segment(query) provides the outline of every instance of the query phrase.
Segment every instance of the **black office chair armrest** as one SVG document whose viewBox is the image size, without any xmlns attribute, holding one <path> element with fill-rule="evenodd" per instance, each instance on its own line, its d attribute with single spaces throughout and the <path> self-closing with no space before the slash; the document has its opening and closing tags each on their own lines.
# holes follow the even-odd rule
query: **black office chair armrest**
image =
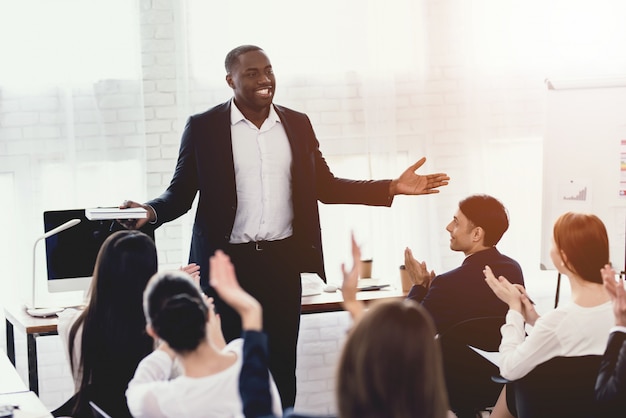
<svg viewBox="0 0 626 418">
<path fill-rule="evenodd" d="M 491 376 L 491 380 L 496 383 L 502 384 L 506 384 L 511 382 L 511 381 L 499 375 L 495 375 L 497 376 Z"/>
</svg>

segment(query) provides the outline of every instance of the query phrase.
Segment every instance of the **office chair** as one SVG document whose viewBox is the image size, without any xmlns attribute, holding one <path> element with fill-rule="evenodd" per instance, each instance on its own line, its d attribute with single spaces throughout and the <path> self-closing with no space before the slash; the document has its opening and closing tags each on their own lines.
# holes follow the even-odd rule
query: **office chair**
<svg viewBox="0 0 626 418">
<path fill-rule="evenodd" d="M 561 417 L 574 418 L 585 418 L 603 416 L 595 404 L 595 384 L 602 356 L 596 355 L 587 355 L 572 357 L 556 357 L 537 366 L 525 376 L 520 379 L 507 383 L 507 404 L 509 409 L 518 418 L 545 417 L 557 418 Z"/>
<path fill-rule="evenodd" d="M 470 345 L 491 352 L 498 351 L 501 339 L 500 328 L 505 323 L 505 316 L 500 317 L 479 317 L 460 322 L 438 335 L 442 352 L 444 375 L 451 409 L 460 418 L 470 417 L 474 418 L 482 411 L 488 410 L 495 405 L 503 384 L 492 381 L 491 377 L 500 373 L 499 368 L 468 347 Z"/>
</svg>

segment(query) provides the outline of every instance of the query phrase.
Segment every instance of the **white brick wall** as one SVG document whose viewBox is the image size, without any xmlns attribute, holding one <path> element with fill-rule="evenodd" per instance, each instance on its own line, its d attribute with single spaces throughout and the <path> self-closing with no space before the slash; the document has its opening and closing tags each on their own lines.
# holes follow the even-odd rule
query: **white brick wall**
<svg viewBox="0 0 626 418">
<path fill-rule="evenodd" d="M 526 137 L 540 136 L 543 129 L 543 86 L 534 79 L 516 78 L 494 79 L 486 86 L 470 86 L 463 69 L 464 57 L 461 51 L 438 48 L 438 41 L 444 45 L 457 29 L 457 23 L 444 12 L 457 6 L 457 1 L 425 1 L 431 39 L 430 78 L 423 85 L 417 76 L 409 74 L 394 78 L 393 87 L 397 93 L 396 108 L 398 147 L 413 152 L 416 143 L 429 144 L 430 159 L 437 161 L 437 169 L 453 174 L 455 183 L 442 198 L 438 208 L 445 219 L 456 210 L 457 202 L 471 190 L 471 162 L 465 159 L 465 150 L 472 145 L 467 142 L 466 129 L 471 126 L 476 110 L 468 105 L 466 91 L 472 87 L 492 117 L 484 119 L 483 135 L 498 137 L 498 133 L 515 131 Z M 96 120 L 104 117 L 106 130 L 112 143 L 119 147 L 146 146 L 147 166 L 147 196 L 158 196 L 168 185 L 175 165 L 181 133 L 187 114 L 179 115 L 180 109 L 184 104 L 194 111 L 201 111 L 224 100 L 223 89 L 208 90 L 202 86 L 194 86 L 188 97 L 189 103 L 183 103 L 177 92 L 176 46 L 173 35 L 178 31 L 174 8 L 179 2 L 172 0 L 142 0 L 140 7 L 144 114 L 135 110 L 137 86 L 121 82 L 104 82 L 97 86 L 98 108 L 107 110 L 95 112 L 91 98 L 75 101 L 78 124 L 75 134 L 84 139 L 84 148 L 90 148 L 90 141 L 100 133 Z M 281 80 L 280 103 L 308 113 L 323 146 L 339 154 L 351 151 L 352 140 L 361 140 L 367 132 L 363 99 L 364 84 L 359 80 L 301 78 Z M 324 413 L 333 411 L 334 368 L 350 321 L 344 312 L 303 316 L 298 353 L 298 396 L 295 407 L 303 412 Z M 33 150 L 33 144 L 45 148 L 59 146 L 52 139 L 58 137 L 65 128 L 57 110 L 59 103 L 55 97 L 12 97 L 3 94 L 0 112 L 0 156 L 18 157 Z M 40 356 L 41 398 L 50 409 L 56 407 L 72 394 L 72 383 L 58 337 L 38 338 Z M 187 258 L 188 247 L 184 242 L 191 221 L 189 215 L 159 229 L 156 234 L 161 268 L 176 267 Z M 437 245 L 442 248 L 441 265 L 449 268 L 460 263 L 459 255 L 447 250 L 447 239 L 442 230 Z M 16 331 L 18 370 L 25 377 L 25 339 Z M 536 285 L 537 290 L 546 307 L 550 306 L 552 289 Z M 137 142 L 144 130 L 145 145 Z M 0 328 L 4 336 L 4 320 Z"/>
</svg>

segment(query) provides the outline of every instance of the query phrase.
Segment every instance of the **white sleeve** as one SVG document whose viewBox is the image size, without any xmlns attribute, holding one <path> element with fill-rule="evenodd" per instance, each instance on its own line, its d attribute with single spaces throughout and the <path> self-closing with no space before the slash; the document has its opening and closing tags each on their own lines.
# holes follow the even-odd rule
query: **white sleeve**
<svg viewBox="0 0 626 418">
<path fill-rule="evenodd" d="M 270 378 L 270 391 L 272 399 L 272 408 L 274 416 L 278 417 L 282 417 L 283 415 L 282 402 L 277 387 L 273 378 L 270 373 L 269 380 Z"/>
<path fill-rule="evenodd" d="M 501 328 L 502 339 L 499 350 L 501 355 L 500 362 L 500 375 L 509 380 L 516 380 L 524 376 L 538 365 L 556 356 L 560 351 L 560 343 L 555 333 L 556 326 L 555 320 L 559 321 L 559 316 L 555 310 L 537 320 L 530 334 L 526 338 L 525 333 L 523 316 L 517 311 L 509 310 L 506 316 L 506 322 Z"/>
<path fill-rule="evenodd" d="M 133 417 L 153 417 L 158 418 L 164 416 L 161 411 L 158 402 L 158 395 L 161 391 L 166 390 L 167 382 L 170 377 L 173 364 L 172 358 L 165 352 L 161 350 L 156 350 L 141 361 L 138 366 L 133 377 L 129 383 L 126 392 L 127 405 Z"/>
<path fill-rule="evenodd" d="M 69 342 L 71 328 L 79 316 L 81 311 L 69 308 L 57 314 L 58 320 L 57 331 L 62 343 L 64 355 L 67 361 L 68 368 L 72 373 L 76 391 L 78 390 L 80 385 L 80 373 L 71 371 L 71 361 L 73 360 L 75 368 L 79 367 L 78 363 L 80 359 L 82 340 L 82 326 L 77 334 L 76 332 L 72 355 L 70 356 L 69 350 L 70 340 Z"/>
</svg>

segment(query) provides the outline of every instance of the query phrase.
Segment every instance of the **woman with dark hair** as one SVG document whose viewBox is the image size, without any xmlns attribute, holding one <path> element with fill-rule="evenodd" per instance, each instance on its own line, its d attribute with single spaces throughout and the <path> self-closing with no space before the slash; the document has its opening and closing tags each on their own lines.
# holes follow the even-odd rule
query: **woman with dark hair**
<svg viewBox="0 0 626 418">
<path fill-rule="evenodd" d="M 497 296 L 510 307 L 504 324 L 501 329 L 502 339 L 500 347 L 500 375 L 509 380 L 520 379 L 540 364 L 554 357 L 565 356 L 601 355 L 604 351 L 613 321 L 612 305 L 609 296 L 604 290 L 601 270 L 609 261 L 609 246 L 606 228 L 596 215 L 567 212 L 556 220 L 553 230 L 553 244 L 550 254 L 554 265 L 560 273 L 568 277 L 571 289 L 571 301 L 539 317 L 522 286 L 510 284 L 503 276 L 496 278 L 489 267 L 485 267 L 485 280 Z M 511 417 L 506 403 L 506 386 L 500 395 L 491 417 Z M 533 326 L 527 337 L 525 323 Z"/>
<path fill-rule="evenodd" d="M 224 347 L 221 333 L 216 341 L 216 330 L 220 329 L 219 318 L 214 312 L 212 301 L 206 298 L 187 274 L 175 271 L 155 275 L 149 282 L 144 293 L 144 312 L 147 322 L 146 331 L 161 344 L 156 350 L 141 361 L 128 387 L 126 394 L 129 409 L 134 417 L 228 417 L 243 416 L 241 399 L 239 395 L 238 382 L 242 361 L 243 340 L 237 338 Z M 281 413 L 281 403 L 275 383 L 269 377 L 266 382 L 272 389 L 272 406 L 276 413 Z M 179 360 L 183 369 L 183 375 L 169 381 L 175 358 Z"/>
<path fill-rule="evenodd" d="M 126 387 L 140 360 L 153 350 L 153 341 L 145 332 L 145 321 L 141 308 L 142 293 L 149 279 L 157 270 L 157 255 L 155 245 L 151 238 L 141 232 L 124 230 L 113 233 L 103 243 L 96 260 L 88 301 L 84 310 L 67 310 L 59 315 L 59 334 L 67 344 L 70 364 L 76 387 L 76 394 L 73 399 L 72 417 L 93 417 L 88 401 L 93 401 L 113 417 L 130 417 L 124 394 Z"/>
<path fill-rule="evenodd" d="M 376 418 L 383 417 L 446 418 L 448 410 L 448 405 L 441 360 L 433 322 L 426 310 L 413 300 L 399 300 L 375 304 L 365 313 L 363 302 L 356 299 L 360 249 L 352 238 L 353 269 L 348 273 L 343 266 L 344 278 L 342 289 L 345 309 L 349 311 L 355 322 L 340 356 L 337 374 L 336 395 L 338 416 L 342 418 Z M 241 316 L 244 332 L 244 364 L 240 378 L 240 387 L 246 418 L 272 417 L 266 381 L 267 371 L 267 354 L 266 339 L 261 330 L 261 309 L 259 304 L 238 285 L 232 264 L 227 256 L 219 251 L 210 260 L 210 282 L 222 299 L 231 305 Z M 286 411 L 285 417 L 305 417 L 290 411 Z"/>
</svg>

